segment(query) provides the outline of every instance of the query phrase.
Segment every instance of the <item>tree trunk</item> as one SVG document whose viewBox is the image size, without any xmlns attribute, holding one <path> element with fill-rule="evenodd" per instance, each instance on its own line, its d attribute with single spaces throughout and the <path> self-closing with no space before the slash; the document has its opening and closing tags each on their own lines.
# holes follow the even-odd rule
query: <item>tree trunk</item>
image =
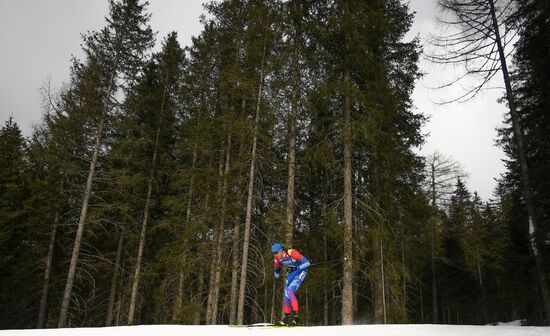
<svg viewBox="0 0 550 336">
<path fill-rule="evenodd" d="M 341 313 L 343 325 L 349 325 L 353 323 L 353 261 L 352 257 L 353 243 L 352 202 L 352 175 L 351 152 L 351 77 L 350 70 L 346 68 L 344 76 L 344 85 L 345 89 L 343 142 L 344 150 L 344 215 L 343 252 L 344 256 L 343 269 L 342 307 Z"/>
<path fill-rule="evenodd" d="M 232 268 L 231 284 L 230 301 L 230 319 L 229 317 L 230 324 L 236 324 L 237 308 L 238 279 L 238 273 L 239 267 L 238 263 L 240 234 L 240 219 L 235 217 L 235 223 L 233 233 L 233 245 Z"/>
<path fill-rule="evenodd" d="M 177 323 L 182 308 L 184 292 L 185 288 L 185 275 L 183 267 L 181 265 L 178 277 L 178 288 L 176 298 L 174 303 L 174 307 L 172 315 L 172 321 L 173 323 Z"/>
<path fill-rule="evenodd" d="M 192 199 L 194 190 L 194 180 L 192 175 L 190 182 L 190 183 L 187 200 L 186 214 L 186 218 L 185 222 L 187 226 L 190 223 Z M 195 143 L 194 146 L 192 164 L 192 171 L 195 168 L 197 159 L 197 143 Z"/>
<path fill-rule="evenodd" d="M 421 323 L 424 323 L 425 320 L 424 315 L 423 296 L 422 285 L 422 281 L 420 278 L 419 283 L 419 295 L 420 305 Z"/>
<path fill-rule="evenodd" d="M 182 308 L 183 296 L 185 280 L 185 275 L 183 267 L 184 263 L 183 261 L 180 269 L 178 283 L 178 295 L 175 304 L 174 303 L 173 321 L 176 322 L 176 319 Z M 192 202 L 194 181 L 193 176 L 191 176 L 187 198 L 185 225 L 183 229 L 190 223 L 191 211 L 191 206 Z M 196 164 L 197 158 L 197 143 L 195 143 L 194 146 L 192 164 L 191 169 L 194 169 Z M 184 239 L 182 251 L 181 260 L 186 260 L 187 243 L 187 239 Z"/>
<path fill-rule="evenodd" d="M 432 306 L 433 310 L 432 323 L 436 324 L 439 323 L 438 310 L 439 312 L 438 301 L 437 287 L 436 264 L 436 250 L 435 243 L 437 217 L 435 215 L 431 220 L 432 224 L 431 233 L 431 257 L 432 279 Z"/>
<path fill-rule="evenodd" d="M 135 313 L 137 302 L 138 291 L 141 274 L 141 266 L 144 252 L 146 237 L 146 233 L 149 216 L 149 211 L 151 199 L 152 187 L 154 175 L 154 169 L 152 168 L 149 176 L 146 200 L 145 205 L 141 231 L 138 252 L 133 280 L 130 303 L 128 317 L 128 325 L 132 325 L 134 320 Z M 156 160 L 157 150 L 156 145 L 153 157 L 153 162 Z"/>
<path fill-rule="evenodd" d="M 407 272 L 405 258 L 405 246 L 404 248 L 405 235 L 402 235 L 401 241 L 402 263 L 402 270 L 403 274 L 402 277 L 402 291 L 403 299 L 402 298 L 403 306 L 403 311 L 405 314 L 405 319 L 407 316 L 407 291 L 406 286 L 407 276 Z"/>
<path fill-rule="evenodd" d="M 44 274 L 43 289 L 40 304 L 38 321 L 37 328 L 40 329 L 44 327 L 45 314 L 46 312 L 48 294 L 51 271 L 53 259 L 53 255 L 55 246 L 56 234 L 60 218 L 60 213 L 59 204 L 58 204 L 55 211 L 54 220 L 52 224 L 52 228 L 46 261 L 45 269 Z M 62 195 L 64 190 L 65 174 L 61 182 L 60 191 L 60 195 Z"/>
<path fill-rule="evenodd" d="M 386 313 L 385 286 L 384 259 L 382 237 L 380 236 L 375 239 L 374 244 L 378 247 L 379 254 L 378 259 L 380 264 L 379 266 L 379 271 L 375 281 L 375 291 L 374 295 L 375 307 L 375 323 L 380 324 L 386 324 L 387 320 Z M 380 231 L 378 234 L 380 235 Z"/>
<path fill-rule="evenodd" d="M 328 286 L 328 269 L 327 271 L 328 263 L 328 254 L 327 256 L 328 251 L 326 235 L 323 235 L 323 256 L 325 264 L 323 275 L 323 297 L 324 309 L 323 314 L 324 324 L 325 326 L 329 325 L 329 309 Z"/>
<path fill-rule="evenodd" d="M 211 292 L 209 296 L 207 312 L 207 324 L 216 324 L 217 320 L 217 316 L 219 296 L 221 275 L 222 253 L 223 237 L 225 222 L 226 197 L 227 193 L 227 179 L 229 174 L 230 168 L 231 135 L 228 135 L 228 141 L 225 162 L 225 169 L 223 169 L 223 151 L 221 152 L 219 174 L 221 179 L 220 188 L 220 192 L 221 208 L 219 221 L 216 234 L 215 256 L 213 259 L 213 272 L 211 278 Z"/>
<path fill-rule="evenodd" d="M 39 315 L 37 326 L 38 330 L 44 327 L 44 320 L 46 309 L 48 293 L 52 262 L 53 260 L 53 254 L 55 245 L 56 233 L 58 225 L 60 215 L 58 209 L 55 213 L 54 222 L 52 225 L 52 229 L 46 262 L 43 285 L 42 298 L 41 296 Z"/>
<path fill-rule="evenodd" d="M 199 307 L 200 308 L 195 311 L 193 318 L 193 324 L 195 325 L 199 325 L 201 321 L 201 311 L 203 307 L 202 302 L 202 293 L 204 289 L 204 269 L 201 267 L 199 271 L 198 279 L 199 283 L 198 284 L 198 292 L 196 296 L 196 303 Z"/>
<path fill-rule="evenodd" d="M 300 76 L 299 71 L 298 59 L 299 55 L 299 34 L 297 31 L 294 41 L 294 45 L 292 65 L 293 69 L 293 84 L 291 102 L 291 111 L 288 116 L 288 166 L 287 189 L 286 217 L 285 234 L 285 242 L 286 246 L 291 246 L 293 239 L 294 217 L 295 183 L 296 161 L 296 122 L 298 109 Z"/>
<path fill-rule="evenodd" d="M 213 307 L 216 294 L 215 295 L 216 287 L 216 276 L 218 268 L 218 259 L 221 253 L 222 232 L 223 228 L 220 227 L 220 222 L 215 226 L 214 234 L 212 252 L 211 257 L 209 286 L 207 303 L 206 318 L 206 325 L 214 324 L 213 319 L 216 319 L 213 316 Z M 218 196 L 221 201 L 221 194 L 223 174 L 223 159 L 224 153 L 223 148 L 220 152 L 219 163 L 219 168 L 218 170 L 220 179 L 218 183 Z M 217 300 L 216 305 L 217 307 Z"/>
<path fill-rule="evenodd" d="M 238 260 L 240 249 L 240 217 L 236 215 L 233 231 L 233 238 L 232 236 L 233 244 L 232 249 L 233 253 L 232 258 L 232 269 L 231 284 L 230 297 L 229 312 L 230 310 L 229 318 L 230 324 L 237 324 L 237 295 L 239 288 L 239 276 L 238 272 L 239 268 L 239 258 Z M 243 116 L 245 110 L 246 104 L 244 99 L 242 99 L 242 106 Z"/>
<path fill-rule="evenodd" d="M 385 279 L 384 260 L 383 241 L 384 240 L 380 239 L 380 245 L 381 265 L 381 283 L 382 285 L 381 290 L 383 309 L 383 323 L 387 325 L 387 309 L 386 305 L 385 284 Z"/>
<path fill-rule="evenodd" d="M 436 324 L 439 323 L 438 310 L 439 309 L 438 304 L 437 283 L 436 268 L 436 239 L 437 209 L 436 200 L 435 177 L 435 159 L 432 163 L 431 175 L 432 197 L 432 205 L 434 214 L 431 220 L 431 237 L 430 241 L 431 245 L 431 259 L 432 281 L 432 323 Z"/>
<path fill-rule="evenodd" d="M 108 306 L 106 322 L 105 326 L 107 327 L 111 326 L 112 321 L 113 317 L 113 311 L 115 300 L 118 276 L 120 268 L 120 263 L 122 251 L 124 236 L 124 232 L 121 232 L 118 244 L 116 257 L 115 262 L 115 266 L 111 283 L 111 287 Z"/>
<path fill-rule="evenodd" d="M 277 296 L 277 283 L 278 282 L 274 281 L 272 287 L 271 309 L 270 320 L 271 323 L 275 323 L 276 318 L 275 317 L 276 306 L 275 305 L 276 301 L 275 299 Z"/>
<path fill-rule="evenodd" d="M 264 70 L 265 56 L 267 41 L 267 34 L 264 43 L 262 58 L 261 63 L 260 78 L 254 125 L 252 137 L 252 149 L 249 176 L 246 214 L 243 247 L 243 256 L 241 266 L 241 270 L 239 294 L 237 321 L 238 324 L 243 324 L 244 312 L 244 307 L 247 275 L 248 257 L 251 223 L 253 200 L 255 169 L 255 164 L 260 111 L 263 88 L 264 80 Z"/>
<path fill-rule="evenodd" d="M 117 312 L 115 324 L 117 326 L 121 325 L 120 324 L 120 319 L 121 307 L 122 301 L 119 294 L 119 298 L 117 304 Z"/>
<path fill-rule="evenodd" d="M 526 157 L 523 133 L 517 113 L 515 99 L 511 84 L 507 66 L 506 58 L 502 44 L 495 8 L 494 0 L 489 0 L 493 26 L 495 33 L 495 39 L 497 46 L 504 80 L 506 89 L 506 94 L 512 122 L 514 138 L 517 149 L 521 173 L 521 178 L 523 186 L 523 194 L 526 205 L 528 215 L 530 242 L 530 248 L 535 259 L 537 278 L 545 316 L 546 324 L 550 319 L 550 294 L 543 259 L 538 247 L 537 238 L 537 225 L 535 212 L 534 199 L 530 184 L 530 180 Z"/>
</svg>

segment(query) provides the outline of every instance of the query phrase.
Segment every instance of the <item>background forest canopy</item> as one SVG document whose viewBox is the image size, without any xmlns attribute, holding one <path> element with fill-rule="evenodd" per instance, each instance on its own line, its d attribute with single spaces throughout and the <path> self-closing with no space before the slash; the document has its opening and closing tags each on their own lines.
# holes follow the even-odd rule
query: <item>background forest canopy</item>
<svg viewBox="0 0 550 336">
<path fill-rule="evenodd" d="M 43 119 L 28 139 L 11 117 L 0 130 L 0 329 L 147 324 L 237 324 L 274 321 L 280 319 L 283 282 L 273 278 L 273 261 L 269 248 L 275 240 L 298 249 L 314 263 L 298 293 L 302 318 L 307 325 L 370 323 L 424 323 L 483 324 L 522 319 L 530 325 L 547 324 L 550 316 L 546 271 L 549 266 L 550 194 L 550 123 L 547 112 L 550 105 L 550 4 L 544 0 L 443 0 L 439 3 L 466 26 L 469 19 L 483 23 L 456 36 L 481 47 L 464 52 L 466 67 L 482 46 L 499 45 L 499 26 L 517 34 L 512 65 L 492 53 L 483 55 L 497 62 L 486 71 L 511 75 L 504 99 L 511 109 L 498 141 L 508 155 L 506 173 L 500 178 L 492 200 L 484 202 L 464 185 L 465 174 L 455 160 L 437 152 L 425 158 L 417 154 L 425 139 L 420 127 L 428 120 L 414 109 L 411 95 L 420 73 L 421 40 L 404 40 L 415 17 L 403 0 L 227 0 L 207 3 L 202 32 L 186 48 L 179 45 L 175 31 L 162 38 L 160 51 L 152 52 L 156 38 L 149 25 L 148 3 L 140 0 L 110 0 L 105 28 L 82 35 L 83 59 L 72 59 L 70 80 L 59 92 L 43 87 Z M 474 3 L 473 18 L 459 12 Z M 438 46 L 450 51 L 457 44 L 451 40 Z"/>
</svg>

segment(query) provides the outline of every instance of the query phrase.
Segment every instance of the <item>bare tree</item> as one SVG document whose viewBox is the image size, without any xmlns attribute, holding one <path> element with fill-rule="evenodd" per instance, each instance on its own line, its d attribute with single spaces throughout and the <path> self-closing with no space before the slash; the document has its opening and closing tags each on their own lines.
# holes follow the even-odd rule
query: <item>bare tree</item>
<svg viewBox="0 0 550 336">
<path fill-rule="evenodd" d="M 433 214 L 431 220 L 431 235 L 430 239 L 431 247 L 432 288 L 432 305 L 433 309 L 432 322 L 439 323 L 438 311 L 439 312 L 437 285 L 437 273 L 436 269 L 437 249 L 437 233 L 440 220 L 439 215 L 439 211 L 448 205 L 454 188 L 454 184 L 457 178 L 463 178 L 467 176 L 463 171 L 459 163 L 448 157 L 443 156 L 442 154 L 436 151 L 431 155 L 426 158 L 426 164 L 424 173 L 426 178 L 424 188 L 430 199 L 433 210 Z"/>
<path fill-rule="evenodd" d="M 450 157 L 446 157 L 441 153 L 436 151 L 427 157 L 426 158 L 424 173 L 425 179 L 424 189 L 429 196 L 430 202 L 434 208 L 443 209 L 449 204 L 451 196 L 454 191 L 454 185 L 458 177 L 459 178 L 464 179 L 469 175 L 464 172 L 462 165 Z"/>
<path fill-rule="evenodd" d="M 437 20 L 440 25 L 445 28 L 445 32 L 440 35 L 432 35 L 428 41 L 434 48 L 426 54 L 427 59 L 435 64 L 448 65 L 454 65 L 453 69 L 458 72 L 454 79 L 437 87 L 437 89 L 448 88 L 459 86 L 464 92 L 457 97 L 453 97 L 441 103 L 463 102 L 473 99 L 480 92 L 485 89 L 495 89 L 489 86 L 492 79 L 503 69 L 500 59 L 497 43 L 497 38 L 503 49 L 507 50 L 504 54 L 504 58 L 508 58 L 514 51 L 513 43 L 517 32 L 504 26 L 506 21 L 513 11 L 513 0 L 495 0 L 498 4 L 495 9 L 497 31 L 493 24 L 490 0 L 438 0 L 440 15 Z M 498 37 L 495 32 L 502 29 L 506 32 Z"/>
<path fill-rule="evenodd" d="M 512 44 L 517 31 L 506 26 L 507 20 L 514 11 L 514 1 L 510 0 L 438 0 L 443 15 L 440 20 L 445 26 L 453 28 L 450 34 L 432 38 L 431 43 L 442 52 L 428 56 L 430 60 L 437 63 L 458 65 L 463 67 L 464 73 L 455 80 L 444 86 L 451 86 L 465 78 L 478 78 L 477 83 L 471 87 L 467 88 L 465 93 L 452 101 L 468 100 L 476 96 L 498 72 L 502 73 L 505 86 L 505 98 L 508 105 L 512 123 L 514 141 L 516 146 L 521 175 L 523 195 L 527 210 L 530 240 L 529 246 L 535 259 L 538 283 L 542 299 L 546 320 L 550 319 L 550 297 L 543 260 L 536 241 L 537 223 L 529 174 L 524 146 L 523 131 L 518 118 L 514 93 L 512 89 L 507 62 L 509 57 L 514 51 Z"/>
</svg>

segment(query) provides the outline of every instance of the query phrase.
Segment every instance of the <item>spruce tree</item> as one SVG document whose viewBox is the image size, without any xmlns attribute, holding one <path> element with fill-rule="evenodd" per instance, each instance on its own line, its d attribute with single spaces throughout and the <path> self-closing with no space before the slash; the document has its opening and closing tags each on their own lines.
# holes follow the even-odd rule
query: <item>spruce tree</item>
<svg viewBox="0 0 550 336">
<path fill-rule="evenodd" d="M 117 77 L 122 74 L 128 81 L 132 81 L 141 64 L 145 52 L 152 45 L 152 30 L 146 25 L 150 15 L 144 13 L 147 3 L 142 4 L 135 0 L 117 2 L 110 0 L 110 11 L 108 19 L 108 26 L 99 32 L 92 33 L 85 38 L 84 49 L 87 58 L 84 71 L 90 74 L 86 79 L 91 90 L 95 91 L 100 101 L 93 102 L 94 106 L 83 106 L 95 112 L 94 119 L 96 129 L 92 155 L 82 203 L 82 207 L 72 254 L 58 323 L 58 327 L 66 327 L 71 297 L 84 230 L 96 168 L 100 152 L 107 119 L 113 108 L 113 97 L 118 87 Z"/>
<path fill-rule="evenodd" d="M 30 208 L 26 208 L 26 203 L 29 198 L 31 189 L 29 184 L 26 149 L 27 145 L 19 127 L 11 116 L 4 124 L 0 130 L 0 250 L 0 279 L 2 286 L 0 293 L 0 297 L 3 303 L 0 311 L 3 315 L 1 327 L 5 328 L 17 326 L 22 327 L 29 327 L 28 316 L 17 316 L 30 307 L 28 300 L 32 294 L 32 290 L 37 288 L 29 277 L 28 269 L 32 268 L 32 260 L 38 256 L 33 253 L 36 247 L 33 237 L 38 227 L 29 227 L 29 212 Z"/>
</svg>

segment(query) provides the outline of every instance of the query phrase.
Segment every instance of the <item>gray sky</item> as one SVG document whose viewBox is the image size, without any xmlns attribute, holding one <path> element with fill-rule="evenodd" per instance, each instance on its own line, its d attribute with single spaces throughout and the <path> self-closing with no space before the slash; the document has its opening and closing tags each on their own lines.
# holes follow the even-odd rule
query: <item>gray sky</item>
<svg viewBox="0 0 550 336">
<path fill-rule="evenodd" d="M 58 88 L 68 80 L 71 55 L 81 57 L 80 45 L 82 33 L 91 30 L 99 30 L 105 25 L 104 19 L 108 9 L 107 1 L 89 0 L 0 0 L 0 121 L 2 125 L 12 115 L 27 136 L 32 133 L 32 124 L 39 122 L 41 115 L 39 88 L 49 79 L 53 88 Z M 417 84 L 413 98 L 418 111 L 432 117 L 422 132 L 430 135 L 420 153 L 428 155 L 436 150 L 462 164 L 465 171 L 470 174 L 467 184 L 471 191 L 477 191 L 484 200 L 489 199 L 496 184 L 494 179 L 505 170 L 501 161 L 504 157 L 502 150 L 493 145 L 497 136 L 495 128 L 501 126 L 506 106 L 495 103 L 502 94 L 501 90 L 486 91 L 469 103 L 440 106 L 434 103 L 442 97 L 440 93 L 428 89 L 449 78 L 449 70 L 436 68 L 422 60 L 421 69 L 428 74 Z M 192 36 L 200 34 L 199 16 L 203 13 L 202 0 L 150 0 L 149 12 L 153 14 L 151 24 L 153 30 L 158 31 L 157 42 L 173 30 L 178 31 L 179 43 L 189 46 Z M 409 37 L 419 35 L 423 42 L 428 34 L 438 29 L 434 22 L 435 14 L 435 0 L 410 0 L 410 8 L 417 12 L 414 25 Z M 501 75 L 494 85 L 500 85 Z"/>
</svg>

